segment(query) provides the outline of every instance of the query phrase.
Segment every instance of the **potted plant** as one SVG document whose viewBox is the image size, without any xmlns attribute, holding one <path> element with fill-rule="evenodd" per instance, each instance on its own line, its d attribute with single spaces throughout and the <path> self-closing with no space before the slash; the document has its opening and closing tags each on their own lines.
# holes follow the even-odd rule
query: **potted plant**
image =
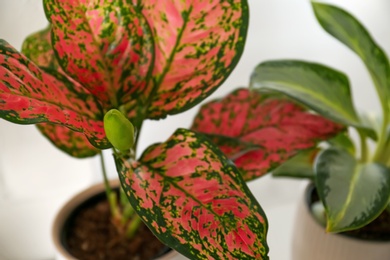
<svg viewBox="0 0 390 260">
<path fill-rule="evenodd" d="M 159 240 L 191 259 L 215 258 L 232 259 L 268 259 L 267 232 L 267 219 L 260 206 L 246 186 L 245 181 L 258 177 L 295 155 L 299 150 L 310 148 L 342 131 L 343 127 L 308 111 L 303 107 L 277 95 L 252 93 L 245 89 L 238 89 L 223 99 L 204 106 L 196 119 L 192 130 L 178 129 L 166 142 L 153 145 L 144 151 L 140 158 L 135 158 L 138 137 L 145 119 L 161 119 L 169 115 L 182 112 L 196 105 L 221 85 L 237 63 L 244 47 L 248 20 L 248 7 L 246 1 L 200 1 L 184 4 L 180 1 L 108 1 L 104 2 L 82 1 L 75 2 L 44 0 L 45 13 L 50 23 L 49 27 L 29 37 L 24 44 L 22 55 L 2 39 L 0 46 L 0 116 L 9 121 L 21 124 L 36 124 L 41 132 L 57 147 L 76 158 L 101 154 L 100 150 L 112 147 L 121 185 L 121 199 L 125 194 L 139 217 Z M 202 134 L 202 127 L 227 131 L 229 135 L 208 135 L 211 139 Z M 105 191 L 112 206 L 117 200 L 106 180 Z M 140 222 L 136 220 L 118 224 L 128 227 Z M 290 131 L 291 137 L 287 143 L 283 131 Z M 115 223 L 117 207 L 112 207 Z M 223 153 L 215 146 L 214 141 L 222 148 Z"/>
<path fill-rule="evenodd" d="M 334 233 L 343 232 L 341 236 L 329 235 L 318 238 L 306 238 L 301 242 L 297 237 L 294 247 L 302 247 L 302 251 L 296 252 L 295 259 L 372 259 L 386 259 L 390 257 L 390 164 L 389 157 L 390 141 L 389 130 L 390 65 L 386 55 L 359 21 L 346 11 L 331 5 L 312 2 L 315 15 L 322 28 L 353 51 L 361 58 L 373 80 L 380 102 L 382 110 L 382 117 L 370 117 L 368 113 L 357 113 L 352 102 L 348 78 L 342 72 L 317 63 L 295 60 L 282 60 L 268 61 L 258 65 L 252 75 L 250 84 L 253 90 L 266 93 L 273 92 L 283 94 L 325 117 L 333 120 L 355 131 L 359 135 L 360 153 L 356 153 L 355 144 L 347 133 L 330 140 L 330 146 L 311 149 L 302 152 L 290 161 L 275 170 L 274 174 L 280 176 L 307 177 L 313 180 L 316 190 L 309 189 L 306 202 L 321 201 L 301 208 L 300 213 L 307 211 L 309 206 L 316 214 L 328 232 Z M 298 215 L 296 233 L 301 229 L 308 233 L 324 233 L 311 218 Z M 363 243 L 362 240 L 378 241 L 378 243 Z M 350 235 L 356 239 L 347 239 Z"/>
<path fill-rule="evenodd" d="M 247 26 L 247 1 L 235 1 L 230 3 L 206 2 L 181 6 L 178 0 L 160 4 L 151 1 L 133 2 L 119 1 L 96 4 L 92 1 L 68 3 L 67 1 L 44 1 L 45 12 L 50 23 L 48 28 L 29 37 L 23 47 L 24 56 L 3 41 L 1 45 L 2 80 L 1 85 L 1 117 L 7 120 L 23 124 L 39 123 L 38 128 L 54 144 L 62 150 L 75 157 L 85 157 L 101 154 L 99 150 L 111 147 L 110 142 L 105 138 L 106 132 L 103 127 L 103 117 L 110 108 L 118 108 L 135 126 L 138 132 L 141 131 L 142 123 L 147 118 L 157 119 L 186 110 L 202 100 L 217 88 L 230 73 L 238 61 L 243 49 Z M 110 187 L 106 184 L 106 191 L 110 202 L 115 204 L 115 196 L 112 200 Z M 134 157 L 136 152 L 132 145 L 128 150 L 129 156 Z M 113 206 L 113 218 L 115 222 L 118 217 Z M 133 138 L 134 132 L 127 132 L 128 138 Z M 210 8 L 210 13 L 203 13 L 204 8 Z M 209 18 L 217 14 L 222 16 L 217 19 Z M 129 226 L 139 223 L 136 218 Z"/>
</svg>

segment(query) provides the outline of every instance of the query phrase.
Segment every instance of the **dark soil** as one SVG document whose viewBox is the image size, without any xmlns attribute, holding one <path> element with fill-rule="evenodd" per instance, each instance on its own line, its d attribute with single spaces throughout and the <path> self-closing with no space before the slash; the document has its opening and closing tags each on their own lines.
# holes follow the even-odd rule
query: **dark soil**
<svg viewBox="0 0 390 260">
<path fill-rule="evenodd" d="M 111 223 L 109 206 L 104 195 L 100 195 L 100 198 L 95 198 L 85 203 L 84 208 L 78 208 L 66 225 L 66 231 L 62 239 L 71 254 L 78 259 L 83 260 L 95 260 L 99 259 L 114 260 L 145 260 L 152 259 L 168 250 L 151 232 L 146 226 L 142 224 L 134 239 L 129 240 L 120 235 L 115 226 Z"/>
<path fill-rule="evenodd" d="M 383 241 L 390 241 L 390 213 L 385 210 L 380 216 L 369 224 L 359 229 L 351 231 L 342 232 L 341 234 L 351 237 L 364 240 Z M 311 204 L 320 200 L 313 185 L 311 192 L 311 195 L 308 202 Z"/>
</svg>

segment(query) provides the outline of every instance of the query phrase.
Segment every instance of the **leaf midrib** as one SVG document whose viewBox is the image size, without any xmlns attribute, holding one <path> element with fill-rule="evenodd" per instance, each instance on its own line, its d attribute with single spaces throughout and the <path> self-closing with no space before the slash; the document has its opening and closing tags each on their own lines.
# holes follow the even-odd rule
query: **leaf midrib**
<svg viewBox="0 0 390 260">
<path fill-rule="evenodd" d="M 185 30 L 189 21 L 189 19 L 185 19 L 183 25 L 180 29 L 174 46 L 167 61 L 167 63 L 162 72 L 156 81 L 154 81 L 154 85 L 150 95 L 147 101 L 147 106 L 145 107 L 149 108 L 152 103 L 154 98 L 156 94 L 171 66 L 173 62 L 174 58 L 177 53 L 177 50 L 180 44 Z M 193 8 L 192 4 L 188 9 L 188 13 L 187 18 L 189 17 L 192 12 Z M 153 37 L 154 39 L 154 43 L 156 49 L 156 41 L 155 37 Z"/>
<path fill-rule="evenodd" d="M 188 197 L 192 199 L 199 204 L 199 206 L 208 211 L 212 213 L 216 219 L 218 219 L 222 225 L 224 229 L 230 230 L 234 230 L 234 226 L 231 226 L 229 222 L 225 221 L 225 218 L 224 218 L 218 214 L 211 208 L 206 206 L 203 202 L 199 200 L 191 194 L 189 193 L 175 182 L 170 180 L 173 178 L 171 178 L 160 171 L 154 167 L 149 163 L 142 162 L 142 165 L 144 165 L 149 169 L 153 169 L 153 173 L 154 172 L 165 180 L 167 180 L 170 185 L 171 185 L 182 192 Z M 251 246 L 245 242 L 246 245 L 250 248 L 251 248 Z M 237 234 L 241 237 L 241 236 L 238 232 Z"/>
</svg>

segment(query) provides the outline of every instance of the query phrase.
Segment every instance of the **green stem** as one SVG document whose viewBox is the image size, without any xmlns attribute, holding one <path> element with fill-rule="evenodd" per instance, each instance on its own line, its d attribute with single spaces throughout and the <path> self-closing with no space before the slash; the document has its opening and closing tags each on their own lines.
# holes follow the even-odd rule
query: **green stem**
<svg viewBox="0 0 390 260">
<path fill-rule="evenodd" d="M 381 134 L 380 134 L 375 152 L 374 158 L 373 158 L 375 162 L 382 162 L 386 163 L 386 158 L 384 158 L 384 154 L 386 149 L 387 137 L 387 120 L 384 119 L 384 121 L 382 127 Z"/>
<path fill-rule="evenodd" d="M 126 237 L 129 239 L 133 238 L 137 231 L 139 227 L 142 222 L 140 217 L 136 214 L 135 213 L 132 219 L 127 228 L 126 233 Z"/>
<path fill-rule="evenodd" d="M 385 149 L 383 153 L 383 156 L 382 157 L 385 162 L 386 160 L 386 164 L 385 165 L 389 167 L 390 165 L 390 150 L 389 139 L 386 143 Z"/>
<path fill-rule="evenodd" d="M 127 222 L 128 224 L 129 219 L 135 215 L 135 211 L 132 206 L 128 203 L 126 206 L 125 204 L 122 214 L 122 216 L 121 222 L 124 226 Z"/>
<path fill-rule="evenodd" d="M 110 208 L 110 209 L 112 216 L 117 217 L 121 216 L 120 215 L 120 213 L 118 209 L 117 201 L 117 197 L 115 193 L 113 192 L 111 188 L 108 180 L 107 175 L 104 159 L 104 157 L 102 151 L 100 151 L 99 154 L 102 172 L 104 180 L 105 191 Z"/>
<path fill-rule="evenodd" d="M 358 132 L 360 140 L 361 156 L 361 162 L 367 162 L 369 159 L 369 153 L 368 148 L 366 135 L 360 130 L 358 128 Z"/>
</svg>

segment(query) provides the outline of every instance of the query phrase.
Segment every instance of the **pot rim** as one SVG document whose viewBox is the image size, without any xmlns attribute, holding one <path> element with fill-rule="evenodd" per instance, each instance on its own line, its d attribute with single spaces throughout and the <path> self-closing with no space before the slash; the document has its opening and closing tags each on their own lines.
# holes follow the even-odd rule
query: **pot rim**
<svg viewBox="0 0 390 260">
<path fill-rule="evenodd" d="M 83 190 L 76 194 L 67 201 L 60 209 L 57 213 L 54 219 L 52 226 L 52 233 L 51 231 L 52 240 L 56 250 L 63 256 L 67 259 L 72 260 L 78 260 L 71 255 L 67 251 L 62 244 L 61 237 L 61 231 L 63 228 L 66 221 L 75 208 L 76 208 L 87 199 L 104 191 L 104 183 L 97 183 Z M 110 180 L 109 182 L 112 187 L 120 186 L 119 180 Z"/>
<path fill-rule="evenodd" d="M 62 242 L 62 238 L 61 234 L 65 224 L 67 220 L 71 215 L 74 210 L 80 205 L 87 200 L 104 192 L 105 186 L 103 182 L 93 185 L 76 194 L 67 201 L 60 209 L 57 213 L 55 217 L 52 225 L 51 234 L 53 243 L 56 250 L 60 255 L 66 259 L 73 260 L 78 260 L 68 252 Z M 159 254 L 156 259 L 162 260 L 165 259 L 170 259 L 171 255 L 173 256 L 177 254 L 177 252 L 173 250 L 168 251 L 164 251 Z M 114 179 L 109 181 L 110 186 L 115 188 L 120 186 L 120 182 L 119 179 Z"/>
</svg>

